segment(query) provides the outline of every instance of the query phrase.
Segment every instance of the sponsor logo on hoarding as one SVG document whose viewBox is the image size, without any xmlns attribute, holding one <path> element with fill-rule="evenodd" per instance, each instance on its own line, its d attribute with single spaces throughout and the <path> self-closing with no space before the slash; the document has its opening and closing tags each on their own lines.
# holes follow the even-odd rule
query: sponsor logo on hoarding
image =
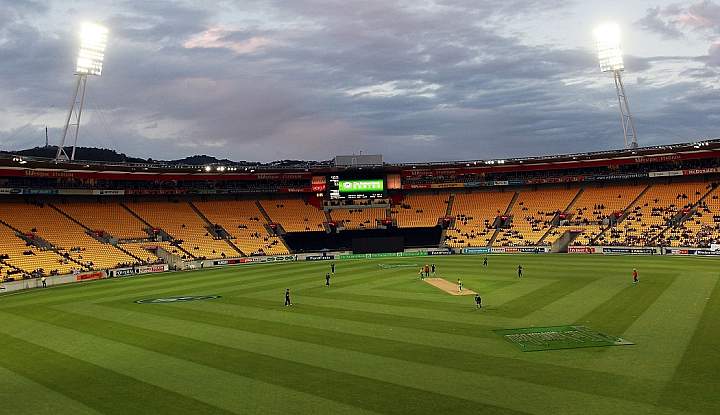
<svg viewBox="0 0 720 415">
<path fill-rule="evenodd" d="M 168 270 L 168 265 L 166 264 L 156 264 L 158 265 L 142 266 L 137 268 L 137 274 L 152 273 L 156 273 L 163 272 Z"/>
<path fill-rule="evenodd" d="M 568 252 L 571 253 L 577 253 L 592 254 L 596 252 L 594 247 L 586 247 L 578 246 L 576 247 L 568 247 Z"/>
<path fill-rule="evenodd" d="M 663 171 L 659 172 L 652 172 L 648 173 L 649 177 L 664 177 L 681 176 L 683 175 L 683 171 Z"/>
<path fill-rule="evenodd" d="M 696 250 L 695 252 L 695 255 L 714 256 L 720 256 L 720 251 L 715 251 L 704 249 L 700 250 Z"/>
<path fill-rule="evenodd" d="M 491 249 L 486 247 L 478 247 L 474 248 L 463 248 L 462 251 L 463 254 L 486 254 L 491 252 Z"/>
<path fill-rule="evenodd" d="M 332 255 L 325 255 L 327 256 L 319 255 L 311 255 L 306 257 L 305 258 L 306 261 L 315 261 L 330 260 L 334 260 L 336 256 Z"/>
<path fill-rule="evenodd" d="M 132 268 L 123 268 L 119 269 L 116 269 L 111 272 L 115 276 L 123 276 L 134 275 L 135 273 L 134 269 Z"/>
<path fill-rule="evenodd" d="M 76 274 L 76 281 L 80 281 L 95 280 L 104 278 L 105 274 L 101 271 L 96 271 L 94 272 L 89 272 Z"/>
<path fill-rule="evenodd" d="M 602 249 L 603 253 L 611 253 L 630 254 L 652 254 L 655 250 L 652 248 L 645 248 L 613 247 L 603 247 Z"/>
<path fill-rule="evenodd" d="M 435 256 L 433 255 L 450 255 L 454 253 L 450 250 L 436 250 L 434 251 L 429 251 L 428 250 L 427 255 Z"/>
<path fill-rule="evenodd" d="M 93 190 L 92 193 L 94 195 L 124 195 L 126 191 L 122 190 Z"/>
<path fill-rule="evenodd" d="M 375 258 L 398 257 L 406 257 L 427 256 L 427 252 L 423 251 L 413 251 L 411 252 L 402 252 L 380 253 L 356 254 L 351 254 L 341 255 L 337 258 L 342 259 L 366 259 Z"/>
<path fill-rule="evenodd" d="M 181 296 L 158 298 L 136 300 L 135 303 L 142 304 L 163 304 L 194 301 L 207 300 L 222 298 L 218 295 L 206 295 L 204 296 Z"/>
</svg>

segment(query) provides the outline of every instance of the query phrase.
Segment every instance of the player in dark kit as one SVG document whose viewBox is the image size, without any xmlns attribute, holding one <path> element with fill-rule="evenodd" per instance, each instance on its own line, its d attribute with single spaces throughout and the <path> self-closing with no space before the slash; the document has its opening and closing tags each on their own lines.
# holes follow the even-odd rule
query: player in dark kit
<svg viewBox="0 0 720 415">
<path fill-rule="evenodd" d="M 518 278 L 521 278 L 523 275 L 523 269 L 522 265 L 518 265 L 518 269 L 517 270 L 518 274 Z"/>
<path fill-rule="evenodd" d="M 483 261 L 483 266 L 486 267 L 488 266 L 488 259 L 486 256 Z"/>
<path fill-rule="evenodd" d="M 476 294 L 475 297 L 475 301 L 476 307 L 477 309 L 482 308 L 482 302 L 481 298 L 479 294 Z"/>
<path fill-rule="evenodd" d="M 434 277 L 436 272 L 436 267 L 434 263 L 431 266 L 431 272 Z"/>
<path fill-rule="evenodd" d="M 290 306 L 292 305 L 290 297 L 290 291 L 288 287 L 285 292 L 285 306 Z"/>
<path fill-rule="evenodd" d="M 325 285 L 329 287 L 330 285 L 330 277 L 331 279 L 330 273 L 326 273 L 325 280 L 326 278 L 326 283 Z"/>
<path fill-rule="evenodd" d="M 636 269 L 633 269 L 632 275 L 633 279 L 633 284 L 637 284 L 639 281 L 638 273 Z"/>
<path fill-rule="evenodd" d="M 335 262 L 331 263 L 331 273 L 334 274 L 335 272 L 335 263 L 333 263 Z"/>
</svg>

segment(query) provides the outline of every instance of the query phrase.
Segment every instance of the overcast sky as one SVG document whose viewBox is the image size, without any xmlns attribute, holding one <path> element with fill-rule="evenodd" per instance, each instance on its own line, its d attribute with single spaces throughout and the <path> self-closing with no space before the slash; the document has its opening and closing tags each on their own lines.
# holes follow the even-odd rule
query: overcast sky
<svg viewBox="0 0 720 415">
<path fill-rule="evenodd" d="M 414 161 L 480 159 L 600 150 L 624 146 L 614 88 L 610 75 L 598 72 L 591 29 L 607 20 L 621 25 L 626 65 L 625 80 L 641 146 L 720 136 L 720 1 L 689 2 L 592 0 L 321 0 L 171 1 L 0 0 L 0 150 L 12 150 L 44 144 L 44 127 L 49 126 L 51 144 L 58 143 L 72 92 L 80 22 L 90 20 L 105 24 L 111 31 L 103 76 L 90 79 L 79 144 L 112 148 L 133 156 L 172 159 L 200 153 L 239 160 L 326 159 L 338 154 L 382 153 L 387 161 Z"/>
</svg>

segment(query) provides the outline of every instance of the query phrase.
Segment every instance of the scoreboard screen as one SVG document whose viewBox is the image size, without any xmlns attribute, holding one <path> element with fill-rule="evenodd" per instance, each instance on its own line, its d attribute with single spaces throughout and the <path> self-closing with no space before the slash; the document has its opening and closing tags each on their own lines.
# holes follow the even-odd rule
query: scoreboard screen
<svg viewBox="0 0 720 415">
<path fill-rule="evenodd" d="M 327 182 L 328 198 L 331 200 L 354 199 L 381 198 L 385 196 L 385 184 L 384 179 L 355 179 L 345 178 L 335 175 L 330 175 Z"/>
</svg>

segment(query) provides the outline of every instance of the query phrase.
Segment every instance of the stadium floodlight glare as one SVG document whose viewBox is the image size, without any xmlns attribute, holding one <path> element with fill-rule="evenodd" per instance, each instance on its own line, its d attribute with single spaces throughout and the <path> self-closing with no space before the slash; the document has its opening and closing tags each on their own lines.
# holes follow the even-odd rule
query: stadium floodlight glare
<svg viewBox="0 0 720 415">
<path fill-rule="evenodd" d="M 600 69 L 603 73 L 612 72 L 615 84 L 620 113 L 621 125 L 623 130 L 625 145 L 626 148 L 638 148 L 637 133 L 622 79 L 622 73 L 625 69 L 624 64 L 621 45 L 621 34 L 620 27 L 615 23 L 606 23 L 597 27 L 594 32 Z"/>
<path fill-rule="evenodd" d="M 83 23 L 80 32 L 80 49 L 78 55 L 75 72 L 77 79 L 73 96 L 64 127 L 62 138 L 57 150 L 55 161 L 68 160 L 74 160 L 82 112 L 84 103 L 88 75 L 100 76 L 103 68 L 105 50 L 107 45 L 108 31 L 106 27 L 93 23 Z M 64 148 L 69 127 L 74 127 L 74 141 L 70 158 Z"/>
<path fill-rule="evenodd" d="M 620 42 L 621 34 L 619 26 L 614 23 L 607 23 L 599 26 L 595 29 L 594 33 L 597 45 L 597 50 L 600 67 L 602 72 L 620 71 L 624 71 L 624 65 L 621 46 Z"/>
<path fill-rule="evenodd" d="M 108 29 L 100 25 L 92 23 L 83 23 L 80 34 L 81 41 L 81 45 L 77 60 L 76 73 L 78 74 L 95 75 L 100 76 L 102 72 L 102 68 L 104 59 L 104 55 L 107 43 Z"/>
</svg>

